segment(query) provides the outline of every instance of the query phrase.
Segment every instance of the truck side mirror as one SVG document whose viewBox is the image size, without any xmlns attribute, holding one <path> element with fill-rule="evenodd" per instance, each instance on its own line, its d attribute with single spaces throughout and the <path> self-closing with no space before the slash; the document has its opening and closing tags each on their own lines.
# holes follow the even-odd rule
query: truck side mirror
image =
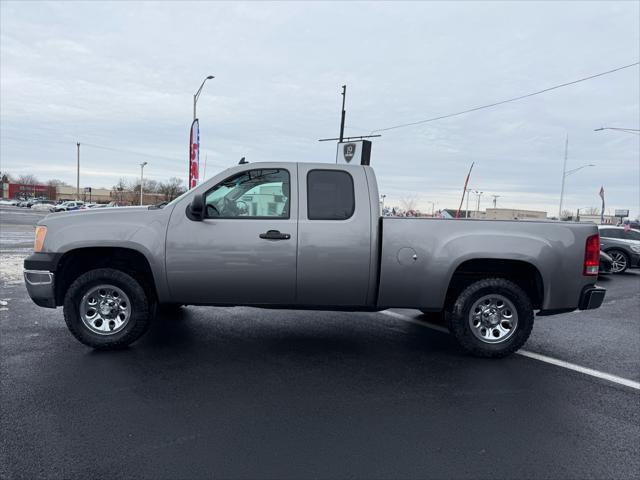
<svg viewBox="0 0 640 480">
<path fill-rule="evenodd" d="M 193 220 L 202 221 L 205 215 L 204 195 L 200 194 L 195 194 L 193 199 L 188 208 L 189 217 Z"/>
</svg>

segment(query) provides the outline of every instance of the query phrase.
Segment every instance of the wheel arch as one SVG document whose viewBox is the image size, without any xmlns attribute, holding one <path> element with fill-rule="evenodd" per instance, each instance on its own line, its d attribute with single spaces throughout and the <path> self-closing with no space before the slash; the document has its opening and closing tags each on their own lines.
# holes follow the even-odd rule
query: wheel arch
<svg viewBox="0 0 640 480">
<path fill-rule="evenodd" d="M 157 285 L 150 262 L 143 253 L 133 248 L 102 246 L 100 247 L 85 247 L 72 249 L 64 253 L 58 261 L 56 269 L 55 296 L 56 306 L 63 305 L 66 291 L 74 280 L 84 273 L 97 268 L 111 268 L 122 271 L 136 279 L 142 286 L 149 298 L 156 302 L 158 298 L 158 292 Z"/>
<path fill-rule="evenodd" d="M 485 278 L 502 278 L 512 281 L 526 292 L 535 310 L 542 308 L 545 294 L 545 289 L 544 281 L 539 269 L 532 263 L 524 260 L 493 258 L 476 258 L 463 261 L 456 267 L 451 276 L 445 297 L 444 306 L 446 310 L 454 304 L 457 297 L 468 285 Z"/>
</svg>

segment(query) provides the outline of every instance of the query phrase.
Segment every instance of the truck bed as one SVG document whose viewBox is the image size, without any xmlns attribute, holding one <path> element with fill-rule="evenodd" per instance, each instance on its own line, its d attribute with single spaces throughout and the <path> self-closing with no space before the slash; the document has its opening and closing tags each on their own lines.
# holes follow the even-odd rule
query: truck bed
<svg viewBox="0 0 640 480">
<path fill-rule="evenodd" d="M 556 308 L 577 308 L 581 292 L 584 287 L 593 283 L 593 277 L 582 276 L 586 238 L 598 233 L 596 225 L 567 222 L 532 221 L 458 220 L 442 219 L 381 217 L 380 222 L 380 271 L 377 303 L 379 307 L 409 307 L 437 311 L 443 308 L 448 289 L 454 274 L 472 274 L 474 269 L 485 268 L 492 261 L 525 263 L 534 268 L 540 277 L 542 298 L 539 309 L 552 310 Z"/>
</svg>

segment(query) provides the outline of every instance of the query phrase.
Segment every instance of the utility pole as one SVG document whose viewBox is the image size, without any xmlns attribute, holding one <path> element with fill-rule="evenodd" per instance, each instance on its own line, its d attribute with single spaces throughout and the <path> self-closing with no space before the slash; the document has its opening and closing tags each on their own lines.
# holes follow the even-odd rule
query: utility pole
<svg viewBox="0 0 640 480">
<path fill-rule="evenodd" d="M 80 196 L 79 177 L 80 179 L 80 144 L 81 143 L 77 142 L 77 181 L 76 196 L 76 200 L 79 200 Z"/>
<path fill-rule="evenodd" d="M 501 197 L 500 196 L 500 195 L 492 195 L 493 199 L 493 206 L 495 210 L 497 202 L 497 198 Z"/>
<path fill-rule="evenodd" d="M 383 213 L 384 211 L 384 204 L 386 196 L 386 194 L 382 194 L 381 197 L 381 206 Z"/>
<path fill-rule="evenodd" d="M 346 93 L 346 85 L 342 85 L 342 101 L 341 120 L 340 129 L 339 142 L 343 142 L 344 134 L 344 129 L 346 113 L 345 109 Z"/>
<path fill-rule="evenodd" d="M 144 162 L 140 164 L 141 168 L 141 175 L 140 194 L 140 204 L 142 207 L 143 203 L 143 185 L 144 187 L 143 178 L 143 172 L 144 166 L 146 166 L 148 162 L 144 161 L 146 162 Z"/>
<path fill-rule="evenodd" d="M 564 161 L 563 165 L 562 178 L 561 189 L 559 209 L 558 219 L 562 221 L 562 212 L 563 200 L 565 184 L 566 172 L 566 168 L 568 156 L 568 134 L 566 135 L 565 150 Z"/>
</svg>

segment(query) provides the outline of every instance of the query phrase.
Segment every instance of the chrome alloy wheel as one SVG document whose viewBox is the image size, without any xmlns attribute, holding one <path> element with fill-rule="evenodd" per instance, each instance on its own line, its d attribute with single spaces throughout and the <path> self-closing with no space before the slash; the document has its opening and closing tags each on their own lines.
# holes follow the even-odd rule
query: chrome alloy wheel
<svg viewBox="0 0 640 480">
<path fill-rule="evenodd" d="M 87 292 L 82 298 L 80 305 L 80 316 L 85 326 L 94 333 L 101 335 L 112 335 L 120 331 L 125 327 L 129 320 L 131 315 L 131 304 L 128 297 L 120 288 L 107 284 L 94 287 Z"/>
<path fill-rule="evenodd" d="M 625 256 L 622 252 L 616 251 L 608 252 L 612 259 L 611 273 L 619 273 L 625 270 L 627 266 L 627 260 Z"/>
<path fill-rule="evenodd" d="M 516 329 L 518 324 L 518 315 L 515 306 L 510 300 L 503 296 L 498 294 L 490 294 L 479 298 L 472 306 L 469 313 L 469 324 L 474 336 L 483 342 L 488 343 L 495 344 L 503 342 L 512 336 Z"/>
</svg>

